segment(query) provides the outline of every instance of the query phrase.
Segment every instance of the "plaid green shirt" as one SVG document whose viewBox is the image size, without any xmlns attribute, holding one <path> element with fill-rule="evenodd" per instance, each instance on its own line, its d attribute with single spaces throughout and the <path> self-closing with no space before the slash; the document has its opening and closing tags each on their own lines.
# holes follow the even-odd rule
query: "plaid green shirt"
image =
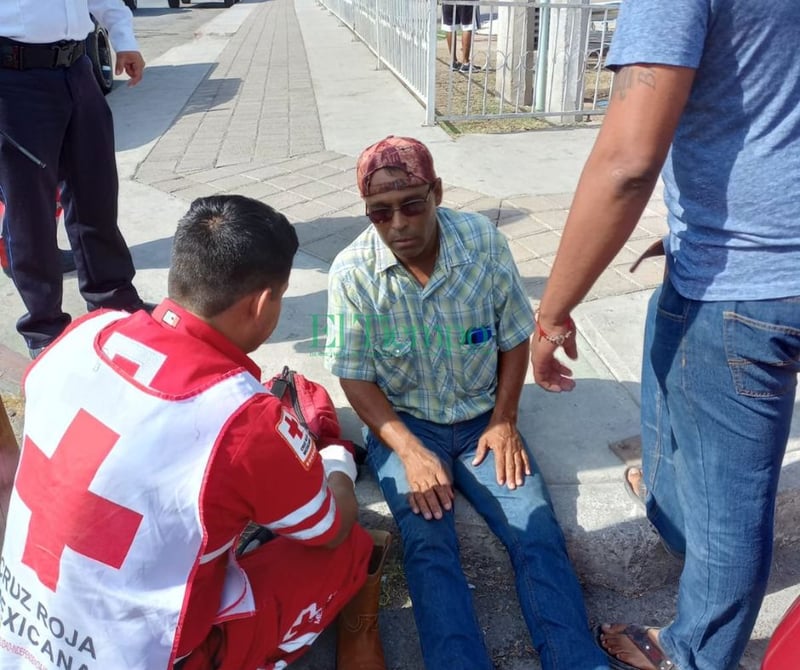
<svg viewBox="0 0 800 670">
<path fill-rule="evenodd" d="M 439 256 L 428 282 L 423 288 L 398 261 L 371 226 L 338 255 L 330 268 L 325 365 L 336 377 L 376 382 L 395 409 L 436 423 L 449 424 L 473 418 L 494 408 L 497 379 L 498 351 L 508 351 L 528 339 L 534 328 L 532 309 L 504 236 L 483 215 L 440 208 L 436 211 L 440 232 Z"/>
</svg>

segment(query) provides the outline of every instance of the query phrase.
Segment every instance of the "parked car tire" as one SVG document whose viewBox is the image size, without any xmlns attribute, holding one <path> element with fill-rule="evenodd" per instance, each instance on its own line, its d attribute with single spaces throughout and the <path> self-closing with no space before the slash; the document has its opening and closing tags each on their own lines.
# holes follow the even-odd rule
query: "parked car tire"
<svg viewBox="0 0 800 670">
<path fill-rule="evenodd" d="M 179 8 L 180 2 L 180 0 L 168 0 L 168 5 L 169 7 L 174 9 Z"/>
<path fill-rule="evenodd" d="M 124 0 L 124 2 L 129 9 L 133 12 L 138 8 L 138 0 Z"/>
<path fill-rule="evenodd" d="M 224 0 L 224 6 L 227 8 L 232 7 L 234 3 L 234 0 Z"/>
<path fill-rule="evenodd" d="M 95 77 L 103 93 L 107 94 L 112 90 L 114 79 L 112 56 L 110 43 L 107 31 L 94 20 L 94 31 L 88 35 L 86 41 L 86 52 L 90 59 Z"/>
</svg>

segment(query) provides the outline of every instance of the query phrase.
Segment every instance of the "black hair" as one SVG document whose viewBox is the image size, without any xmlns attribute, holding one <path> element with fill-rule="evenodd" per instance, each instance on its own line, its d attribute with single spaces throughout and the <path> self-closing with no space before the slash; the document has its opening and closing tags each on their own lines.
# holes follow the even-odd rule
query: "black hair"
<svg viewBox="0 0 800 670">
<path fill-rule="evenodd" d="M 270 288 L 277 290 L 288 281 L 293 259 L 299 245 L 296 232 L 285 216 L 263 202 L 238 195 L 219 195 L 194 199 L 188 211 L 180 220 L 174 237 L 168 281 L 168 296 L 188 309 L 205 318 L 213 318 L 250 293 Z"/>
</svg>

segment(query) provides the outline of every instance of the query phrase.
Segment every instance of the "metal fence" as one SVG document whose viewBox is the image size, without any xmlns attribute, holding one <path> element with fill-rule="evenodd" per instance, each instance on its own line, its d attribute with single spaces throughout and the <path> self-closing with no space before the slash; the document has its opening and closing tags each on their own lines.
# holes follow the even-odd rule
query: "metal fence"
<svg viewBox="0 0 800 670">
<path fill-rule="evenodd" d="M 499 0 L 456 0 L 451 4 L 474 8 L 470 68 L 452 68 L 453 61 L 461 60 L 462 31 L 453 34 L 449 51 L 445 31 L 441 30 L 441 3 L 424 0 L 318 0 L 373 51 L 382 65 L 391 70 L 424 105 L 426 122 L 541 117 L 563 123 L 570 123 L 604 113 L 613 83 L 612 74 L 605 69 L 605 59 L 615 28 L 619 2 Z"/>
</svg>

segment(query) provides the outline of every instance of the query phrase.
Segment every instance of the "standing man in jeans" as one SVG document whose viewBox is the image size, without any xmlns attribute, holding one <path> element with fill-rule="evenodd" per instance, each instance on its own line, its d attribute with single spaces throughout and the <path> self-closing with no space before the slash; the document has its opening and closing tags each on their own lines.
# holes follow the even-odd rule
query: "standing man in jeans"
<svg viewBox="0 0 800 670">
<path fill-rule="evenodd" d="M 351 405 L 368 428 L 368 459 L 401 532 L 404 549 L 404 566 L 427 670 L 490 670 L 493 666 L 476 616 L 469 587 L 461 567 L 453 510 L 456 489 L 474 506 L 509 551 L 522 612 L 545 670 L 597 670 L 608 668 L 604 657 L 591 638 L 581 592 L 541 475 L 517 427 L 518 405 L 526 371 L 533 314 L 505 238 L 485 216 L 442 208 L 442 185 L 427 147 L 412 138 L 389 137 L 365 149 L 357 162 L 357 181 L 372 225 L 336 257 L 330 271 L 328 309 L 342 321 L 326 344 L 326 365 L 339 380 Z"/>
<path fill-rule="evenodd" d="M 553 356 L 560 345 L 572 359 L 577 356 L 571 312 L 631 234 L 649 198 L 662 165 L 669 229 L 664 246 L 668 276 L 650 301 L 646 326 L 642 382 L 643 473 L 626 482 L 645 497 L 648 516 L 669 548 L 685 556 L 675 618 L 661 630 L 634 625 L 606 625 L 598 634 L 603 647 L 628 669 L 732 670 L 737 668 L 752 631 L 765 591 L 771 565 L 776 491 L 793 412 L 800 351 L 800 59 L 786 45 L 800 43 L 800 3 L 790 0 L 762 3 L 701 0 L 638 0 L 623 3 L 608 62 L 618 72 L 607 116 L 583 172 L 541 305 L 532 361 L 537 382 L 551 391 L 569 391 L 574 385 L 570 371 Z"/>
<path fill-rule="evenodd" d="M 134 311 L 145 306 L 131 282 L 135 273 L 131 255 L 117 225 L 118 183 L 111 112 L 94 78 L 84 41 L 93 27 L 89 12 L 108 29 L 116 54 L 116 74 L 127 73 L 133 86 L 141 80 L 145 64 L 133 34 L 131 11 L 119 0 L 17 0 L 0 2 L 0 189 L 6 208 L 3 234 L 12 277 L 27 311 L 17 322 L 17 329 L 25 340 L 33 359 L 64 330 L 72 318 L 62 310 L 62 271 L 56 238 L 55 197 L 58 183 L 66 178 L 70 188 L 70 214 L 67 218 L 67 232 L 75 255 L 80 291 L 90 311 L 101 307 Z"/>
</svg>

